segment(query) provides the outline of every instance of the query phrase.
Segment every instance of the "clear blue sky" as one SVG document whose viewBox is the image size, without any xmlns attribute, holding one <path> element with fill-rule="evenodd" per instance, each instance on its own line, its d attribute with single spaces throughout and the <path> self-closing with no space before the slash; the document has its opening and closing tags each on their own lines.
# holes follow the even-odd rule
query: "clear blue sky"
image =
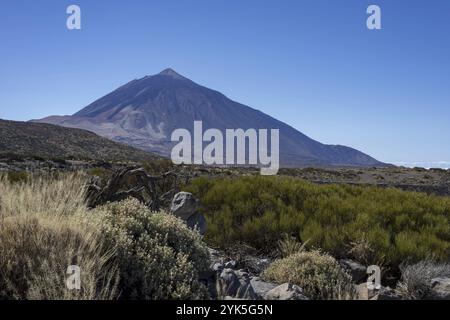
<svg viewBox="0 0 450 320">
<path fill-rule="evenodd" d="M 394 162 L 417 162 L 450 161 L 450 0 L 371 0 L 303 0 L 287 1 L 249 0 L 127 1 L 83 0 L 79 1 L 51 0 L 29 1 L 2 1 L 0 11 L 0 119 L 25 120 L 57 114 L 71 114 L 128 81 L 158 72 L 169 66 L 198 83 L 222 92 L 232 99 L 261 110 L 291 125 L 315 139 L 325 143 L 350 145 L 383 161 Z M 378 4 L 382 10 L 382 31 L 369 31 L 366 27 L 366 9 L 369 4 Z M 82 31 L 66 30 L 66 7 L 71 4 L 80 5 L 82 12 Z"/>
</svg>

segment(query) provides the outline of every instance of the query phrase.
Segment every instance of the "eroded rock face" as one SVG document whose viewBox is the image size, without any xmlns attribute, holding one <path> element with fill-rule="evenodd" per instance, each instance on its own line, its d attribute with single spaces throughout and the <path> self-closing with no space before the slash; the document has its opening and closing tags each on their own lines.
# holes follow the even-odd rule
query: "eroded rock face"
<svg viewBox="0 0 450 320">
<path fill-rule="evenodd" d="M 303 294 L 303 290 L 299 287 L 295 285 L 287 283 L 278 286 L 267 292 L 264 297 L 267 300 L 308 300 L 308 298 Z"/>
</svg>

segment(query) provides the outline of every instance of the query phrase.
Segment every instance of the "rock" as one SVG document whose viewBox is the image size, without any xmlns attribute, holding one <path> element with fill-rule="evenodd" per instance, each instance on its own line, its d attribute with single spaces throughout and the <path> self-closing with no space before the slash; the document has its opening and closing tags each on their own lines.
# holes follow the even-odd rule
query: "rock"
<svg viewBox="0 0 450 320">
<path fill-rule="evenodd" d="M 208 251 L 212 262 L 214 263 L 218 262 L 222 263 L 222 256 L 220 252 L 219 251 L 212 248 L 208 247 Z"/>
<path fill-rule="evenodd" d="M 308 298 L 303 294 L 303 290 L 299 287 L 295 285 L 287 283 L 278 286 L 274 288 L 267 292 L 264 296 L 265 300 L 308 300 Z"/>
<path fill-rule="evenodd" d="M 430 297 L 431 299 L 442 300 L 450 300 L 450 278 L 445 277 L 442 277 L 438 278 L 433 278 L 431 281 L 431 290 Z"/>
<path fill-rule="evenodd" d="M 206 221 L 202 213 L 197 212 L 190 216 L 186 221 L 186 223 L 189 228 L 197 230 L 202 236 L 206 233 L 207 227 Z"/>
<path fill-rule="evenodd" d="M 250 283 L 250 279 L 247 272 L 241 270 L 237 271 L 231 270 L 233 269 L 225 268 L 220 275 L 218 280 L 219 288 L 220 288 L 219 293 L 222 296 L 229 296 L 234 298 L 252 300 L 258 298 L 254 291 Z"/>
<path fill-rule="evenodd" d="M 277 287 L 279 285 L 274 283 L 268 282 L 266 282 L 262 280 L 258 277 L 253 277 L 255 278 L 251 278 L 250 283 L 252 286 L 254 291 L 258 298 L 259 299 L 264 299 L 265 295 L 271 290 Z"/>
<path fill-rule="evenodd" d="M 237 263 L 235 262 L 237 261 L 231 260 L 227 262 L 226 262 L 224 266 L 226 267 L 224 268 L 236 268 Z"/>
<path fill-rule="evenodd" d="M 268 268 L 272 262 L 271 259 L 265 258 L 261 259 L 259 259 L 256 264 L 257 269 L 258 267 L 259 272 L 261 272 Z"/>
<path fill-rule="evenodd" d="M 170 211 L 171 213 L 185 221 L 189 219 L 193 215 L 198 212 L 198 201 L 191 193 L 185 192 L 178 192 L 174 197 L 171 204 Z"/>
<path fill-rule="evenodd" d="M 382 286 L 378 289 L 369 289 L 366 282 L 365 282 L 358 285 L 356 285 L 356 290 L 358 294 L 358 300 L 401 300 L 401 297 L 399 293 L 395 290 L 389 287 L 386 287 Z"/>
<path fill-rule="evenodd" d="M 379 291 L 377 298 L 377 300 L 401 300 L 401 295 L 395 290 L 389 287 L 381 287 L 381 289 Z"/>
<path fill-rule="evenodd" d="M 339 262 L 342 268 L 351 276 L 353 281 L 357 284 L 359 284 L 367 280 L 367 267 L 364 266 L 355 261 L 348 259 L 343 259 L 339 261 Z"/>
<path fill-rule="evenodd" d="M 218 273 L 221 273 L 223 271 L 224 267 L 223 263 L 217 262 L 212 265 L 212 270 Z"/>
<path fill-rule="evenodd" d="M 234 261 L 236 261 L 236 267 L 234 268 L 238 268 L 245 269 L 252 274 L 257 275 L 261 274 L 271 263 L 270 259 L 258 257 L 258 256 L 245 253 L 244 254 L 238 253 L 233 256 Z"/>
<path fill-rule="evenodd" d="M 218 280 L 219 281 L 220 291 L 223 296 L 235 296 L 240 286 L 240 283 L 238 278 L 234 271 L 231 269 L 224 269 L 221 273 Z"/>
</svg>

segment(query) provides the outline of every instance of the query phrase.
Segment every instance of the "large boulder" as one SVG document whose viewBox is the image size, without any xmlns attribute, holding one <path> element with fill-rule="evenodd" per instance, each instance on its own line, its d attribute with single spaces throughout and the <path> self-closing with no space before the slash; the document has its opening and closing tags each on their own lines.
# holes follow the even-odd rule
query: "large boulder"
<svg viewBox="0 0 450 320">
<path fill-rule="evenodd" d="M 203 215 L 198 211 L 199 207 L 199 200 L 190 193 L 186 192 L 180 192 L 174 195 L 172 200 L 170 209 L 170 213 L 176 216 L 185 221 L 188 227 L 196 230 L 202 235 L 204 235 L 206 231 L 206 221 Z"/>
<path fill-rule="evenodd" d="M 191 193 L 185 192 L 178 192 L 173 198 L 170 209 L 170 212 L 174 215 L 182 219 L 183 220 L 187 221 L 190 217 L 198 212 L 199 202 Z"/>
<path fill-rule="evenodd" d="M 429 298 L 431 299 L 440 300 L 450 300 L 450 278 L 446 277 L 442 277 L 438 278 L 435 278 L 431 280 L 431 293 Z"/>
<path fill-rule="evenodd" d="M 250 283 L 250 279 L 248 273 L 242 270 L 235 271 L 226 267 L 221 273 L 218 279 L 219 294 L 224 297 L 226 296 L 240 299 L 253 300 L 257 298 L 257 296 L 252 287 Z"/>
<path fill-rule="evenodd" d="M 273 283 L 264 281 L 258 277 L 253 277 L 250 281 L 250 283 L 253 287 L 254 291 L 258 297 L 258 299 L 264 299 L 267 293 L 278 286 L 278 284 Z"/>
<path fill-rule="evenodd" d="M 299 286 L 288 283 L 284 283 L 284 284 L 278 286 L 267 292 L 264 296 L 265 300 L 308 300 L 308 299 L 303 293 L 303 291 Z"/>
</svg>

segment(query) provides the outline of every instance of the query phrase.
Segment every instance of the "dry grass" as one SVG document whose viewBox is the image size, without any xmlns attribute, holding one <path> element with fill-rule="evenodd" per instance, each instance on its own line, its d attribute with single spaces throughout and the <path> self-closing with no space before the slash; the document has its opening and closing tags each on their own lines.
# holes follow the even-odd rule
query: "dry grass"
<svg viewBox="0 0 450 320">
<path fill-rule="evenodd" d="M 9 182 L 4 176 L 0 178 L 0 299 L 110 299 L 116 297 L 117 270 L 109 261 L 115 251 L 104 246 L 94 222 L 87 220 L 87 209 L 84 201 L 85 177 L 80 174 L 69 174 L 56 177 L 33 177 L 25 181 L 16 183 Z M 69 290 L 66 286 L 66 270 L 69 265 L 78 265 L 81 269 L 81 290 Z"/>
<path fill-rule="evenodd" d="M 446 277 L 450 277 L 450 263 L 438 263 L 429 258 L 414 264 L 401 266 L 402 275 L 401 280 L 397 286 L 397 290 L 404 299 L 415 300 L 426 299 L 431 291 L 432 281 L 433 278 Z"/>
<path fill-rule="evenodd" d="M 283 258 L 285 258 L 293 254 L 303 252 L 305 249 L 306 244 L 310 241 L 305 241 L 304 243 L 300 243 L 296 238 L 288 235 L 289 234 L 284 234 L 282 239 L 278 241 L 278 254 Z"/>
</svg>

